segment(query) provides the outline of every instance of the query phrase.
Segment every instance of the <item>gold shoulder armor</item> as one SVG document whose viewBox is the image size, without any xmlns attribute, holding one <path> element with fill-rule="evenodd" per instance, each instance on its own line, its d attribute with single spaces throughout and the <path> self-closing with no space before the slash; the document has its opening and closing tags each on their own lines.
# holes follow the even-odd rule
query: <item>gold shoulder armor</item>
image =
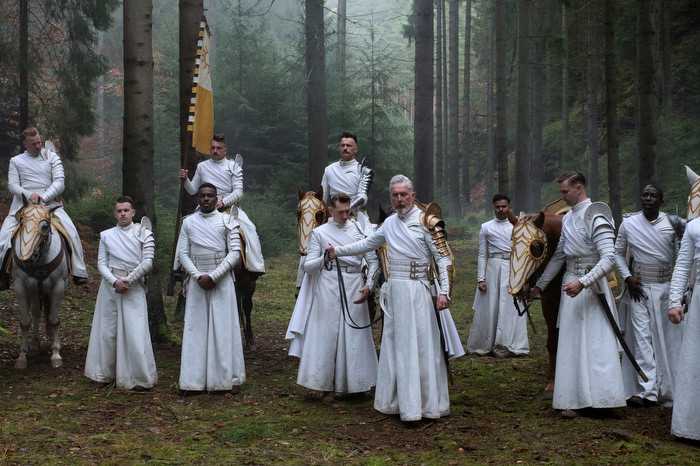
<svg viewBox="0 0 700 466">
<path fill-rule="evenodd" d="M 445 224 L 442 218 L 441 208 L 438 204 L 433 202 L 427 205 L 421 212 L 419 217 L 421 225 L 433 238 L 435 245 L 441 256 L 448 256 L 452 262 L 447 269 L 450 293 L 451 297 L 452 284 L 455 273 L 454 266 L 454 257 L 446 238 Z"/>
</svg>

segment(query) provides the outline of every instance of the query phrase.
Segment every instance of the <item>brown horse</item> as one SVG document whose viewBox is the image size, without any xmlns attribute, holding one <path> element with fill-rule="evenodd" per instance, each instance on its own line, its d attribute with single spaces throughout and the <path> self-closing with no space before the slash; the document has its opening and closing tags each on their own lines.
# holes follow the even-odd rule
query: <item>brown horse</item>
<svg viewBox="0 0 700 466">
<path fill-rule="evenodd" d="M 552 203 L 545 210 L 557 213 L 521 214 L 520 219 L 509 211 L 508 218 L 513 225 L 510 275 L 509 280 L 509 293 L 514 296 L 514 302 L 520 301 L 524 304 L 531 288 L 548 263 L 556 248 L 561 234 L 562 211 L 560 203 Z M 549 355 L 548 377 L 545 392 L 553 393 L 558 339 L 557 321 L 561 292 L 563 269 L 557 276 L 541 293 L 541 300 L 543 313 L 547 326 L 547 348 Z"/>
</svg>

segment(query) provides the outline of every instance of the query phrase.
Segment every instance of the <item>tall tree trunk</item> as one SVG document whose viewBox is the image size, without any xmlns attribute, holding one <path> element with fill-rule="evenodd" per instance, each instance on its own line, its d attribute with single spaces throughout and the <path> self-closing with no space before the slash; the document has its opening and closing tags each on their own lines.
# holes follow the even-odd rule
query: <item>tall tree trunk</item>
<svg viewBox="0 0 700 466">
<path fill-rule="evenodd" d="M 19 99 L 19 130 L 22 131 L 29 126 L 29 57 L 28 12 L 28 0 L 20 0 L 19 23 Z"/>
<path fill-rule="evenodd" d="M 470 155 L 471 149 L 470 144 L 471 140 L 470 121 L 470 81 L 471 75 L 470 71 L 471 67 L 471 16 L 472 0 L 465 0 L 465 22 L 463 59 L 464 63 L 463 80 L 464 91 L 462 129 L 461 166 L 462 170 L 462 187 L 461 192 L 465 202 L 468 206 L 471 202 L 470 191 L 471 191 L 470 176 Z"/>
<path fill-rule="evenodd" d="M 599 176 L 598 153 L 598 55 L 597 48 L 598 0 L 588 0 L 587 31 L 587 106 L 588 110 L 587 117 L 587 141 L 588 163 L 587 194 L 594 201 L 599 200 Z"/>
<path fill-rule="evenodd" d="M 414 185 L 418 199 L 429 201 L 433 199 L 434 186 L 433 181 L 433 96 L 434 92 L 433 79 L 433 39 L 434 27 L 433 2 L 429 0 L 414 0 L 415 26 L 415 66 L 414 70 L 415 90 L 414 148 Z"/>
<path fill-rule="evenodd" d="M 529 178 L 531 167 L 531 95 L 532 91 L 531 87 L 530 32 L 530 14 L 531 0 L 519 0 L 518 5 L 517 86 L 517 109 L 515 164 L 515 188 L 514 195 L 518 208 L 525 210 L 530 210 L 529 193 Z"/>
<path fill-rule="evenodd" d="M 495 78 L 495 63 L 496 59 L 495 48 L 495 9 L 492 5 L 489 9 L 487 34 L 488 46 L 487 96 L 487 149 L 486 172 L 486 184 L 484 208 L 486 216 L 492 215 L 492 205 L 491 201 L 494 194 L 494 184 L 497 164 L 495 118 L 494 110 L 495 106 L 494 82 Z"/>
<path fill-rule="evenodd" d="M 440 187 L 445 195 L 447 193 L 449 178 L 449 162 L 447 152 L 445 146 L 449 144 L 449 117 L 448 112 L 449 106 L 448 85 L 448 52 L 447 47 L 448 41 L 447 14 L 444 0 L 442 0 L 443 6 L 441 14 L 442 34 L 442 48 L 440 52 L 442 59 L 442 86 L 443 90 L 442 115 L 443 124 L 442 129 L 443 149 L 442 156 L 444 160 L 442 174 L 443 183 Z"/>
<path fill-rule="evenodd" d="M 545 75 L 544 40 L 543 25 L 545 9 L 543 0 L 533 0 L 532 19 L 534 32 L 532 42 L 533 59 L 531 68 L 533 81 L 532 94 L 532 133 L 531 156 L 531 167 L 529 189 L 530 211 L 537 212 L 541 210 L 541 192 L 544 168 L 543 157 L 543 140 L 544 108 L 543 95 Z"/>
<path fill-rule="evenodd" d="M 605 0 L 605 7 L 605 81 L 606 97 L 605 101 L 607 126 L 606 135 L 608 165 L 607 163 L 608 183 L 609 203 L 617 228 L 621 224 L 622 218 L 621 194 L 620 190 L 619 151 L 618 135 L 619 125 L 617 110 L 617 104 L 618 100 L 617 91 L 616 56 L 616 42 L 615 29 L 616 15 L 615 0 Z"/>
<path fill-rule="evenodd" d="M 495 62 L 496 62 L 495 78 L 496 84 L 496 152 L 498 171 L 498 192 L 508 194 L 510 190 L 507 153 L 507 102 L 506 67 L 505 30 L 506 26 L 505 9 L 505 0 L 496 0 Z M 491 199 L 487 199 L 488 204 Z"/>
<path fill-rule="evenodd" d="M 326 95 L 325 82 L 325 54 L 323 13 L 324 9 L 324 0 L 305 0 L 306 18 L 305 22 L 306 44 L 307 106 L 308 142 L 309 146 L 309 173 L 308 184 L 311 188 L 319 184 L 328 161 L 327 142 Z"/>
<path fill-rule="evenodd" d="M 459 0 L 449 0 L 449 91 L 448 95 L 449 109 L 449 167 L 448 190 L 450 205 L 450 215 L 454 218 L 461 218 L 460 192 L 459 177 L 460 172 L 459 165 L 459 68 Z"/>
<path fill-rule="evenodd" d="M 661 9 L 661 32 L 660 37 L 662 44 L 660 56 L 661 66 L 661 71 L 660 100 L 662 107 L 666 110 L 670 108 L 672 95 L 671 92 L 672 79 L 671 68 L 671 58 L 672 58 L 670 33 L 671 25 L 670 12 L 669 14 L 670 7 L 667 2 L 658 2 Z"/>
<path fill-rule="evenodd" d="M 443 72 L 442 68 L 443 62 L 443 38 L 446 34 L 442 26 L 442 22 L 444 5 L 444 0 L 436 0 L 437 7 L 436 10 L 436 49 L 435 90 L 435 128 L 436 134 L 435 175 L 435 185 L 438 192 L 444 191 L 447 183 L 443 173 L 448 173 L 447 168 L 443 163 L 445 158 L 443 135 L 443 125 L 447 125 L 443 121 Z"/>
<path fill-rule="evenodd" d="M 157 238 L 157 219 L 155 210 L 154 165 L 153 75 L 154 65 L 152 49 L 152 0 L 124 0 L 123 5 L 123 18 L 124 30 L 130 33 L 124 35 L 124 118 L 122 186 L 123 194 L 133 196 L 137 212 L 152 219 L 154 234 Z M 154 341 L 164 341 L 167 336 L 167 323 L 165 315 L 158 271 L 158 261 L 154 261 L 154 270 L 149 274 L 147 296 L 150 335 Z"/>
<path fill-rule="evenodd" d="M 346 35 L 347 13 L 347 0 L 338 0 L 337 15 L 337 56 L 338 70 L 340 78 L 341 121 L 345 121 L 347 117 L 346 112 L 345 98 L 346 94 Z M 374 60 L 371 65 L 374 66 Z M 374 32 L 372 29 L 372 35 Z"/>
<path fill-rule="evenodd" d="M 562 40 L 563 42 L 561 88 L 562 107 L 561 110 L 562 128 L 561 141 L 561 150 L 559 163 L 560 165 L 560 170 L 564 171 L 570 160 L 569 147 L 569 131 L 570 127 L 569 118 L 569 65 L 568 61 L 569 40 L 568 25 L 567 8 L 564 2 L 561 7 L 562 15 Z"/>
<path fill-rule="evenodd" d="M 639 0 L 637 4 L 637 99 L 638 103 L 637 116 L 638 183 L 637 193 L 641 193 L 647 184 L 658 182 L 658 161 L 657 157 L 658 115 L 655 55 L 655 33 L 653 19 L 653 0 Z"/>
</svg>

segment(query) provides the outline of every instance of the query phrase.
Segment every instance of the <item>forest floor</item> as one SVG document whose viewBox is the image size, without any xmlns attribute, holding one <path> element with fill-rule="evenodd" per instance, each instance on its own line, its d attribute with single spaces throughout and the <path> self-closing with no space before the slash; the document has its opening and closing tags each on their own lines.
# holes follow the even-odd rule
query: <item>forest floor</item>
<svg viewBox="0 0 700 466">
<path fill-rule="evenodd" d="M 140 463 L 173 464 L 233 463 L 256 464 L 282 463 L 287 464 L 385 464 L 554 463 L 637 463 L 672 464 L 697 462 L 700 455 L 698 444 L 677 441 L 670 433 L 671 409 L 657 407 L 616 409 L 596 417 L 562 419 L 543 392 L 547 362 L 544 340 L 546 331 L 538 305 L 532 306 L 537 333 L 530 331 L 531 353 L 524 357 L 500 359 L 467 355 L 451 363 L 455 382 L 450 386 L 451 408 L 450 417 L 409 425 L 373 410 L 372 394 L 340 397 L 334 404 L 322 404 L 319 394 L 295 385 L 298 360 L 287 355 L 289 345 L 284 336 L 294 302 L 294 282 L 298 255 L 289 254 L 267 260 L 268 273 L 258 281 L 253 318 L 257 349 L 245 351 L 247 379 L 239 395 L 208 394 L 184 397 L 178 394 L 181 323 L 170 323 L 171 342 L 154 345 L 159 381 L 155 389 L 141 394 L 114 389 L 99 390 L 82 374 L 99 279 L 96 269 L 96 244 L 86 244 L 86 261 L 90 266 L 91 284 L 81 287 L 69 286 L 61 321 L 63 368 L 50 368 L 50 353 L 45 336 L 40 353 L 30 353 L 28 369 L 20 371 L 13 368 L 19 345 L 18 313 L 13 291 L 0 292 L 0 326 L 8 331 L 0 335 L 0 464 L 129 464 Z M 466 239 L 453 241 L 457 270 L 452 312 L 465 345 L 473 313 L 471 305 L 475 288 L 476 242 Z M 174 314 L 175 298 L 165 298 L 168 318 Z M 375 328 L 375 339 L 379 347 L 380 330 Z"/>
</svg>

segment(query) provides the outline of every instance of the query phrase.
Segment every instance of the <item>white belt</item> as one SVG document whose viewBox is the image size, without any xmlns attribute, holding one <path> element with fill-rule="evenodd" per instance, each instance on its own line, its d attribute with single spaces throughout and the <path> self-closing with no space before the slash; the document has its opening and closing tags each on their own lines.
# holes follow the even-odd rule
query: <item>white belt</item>
<svg viewBox="0 0 700 466">
<path fill-rule="evenodd" d="M 672 269 L 671 264 L 661 265 L 652 265 L 639 263 L 635 263 L 633 266 L 632 275 L 633 275 L 644 283 L 666 283 L 670 281 L 672 274 Z"/>
<path fill-rule="evenodd" d="M 217 252 L 219 253 L 204 255 L 198 255 L 191 258 L 197 269 L 203 272 L 215 270 L 227 255 L 225 252 Z"/>
<path fill-rule="evenodd" d="M 389 279 L 402 279 L 421 280 L 429 278 L 430 263 L 421 261 L 407 261 L 390 259 L 389 266 Z"/>
<path fill-rule="evenodd" d="M 362 268 L 358 266 L 346 265 L 340 265 L 339 267 L 342 273 L 360 273 L 362 270 Z M 338 265 L 334 264 L 333 263 L 333 267 L 331 270 L 323 269 L 324 270 L 329 271 L 333 271 L 337 270 Z"/>
<path fill-rule="evenodd" d="M 500 252 L 495 252 L 493 253 L 489 253 L 487 257 L 492 258 L 496 257 L 505 260 L 510 260 L 510 253 Z"/>
<path fill-rule="evenodd" d="M 578 276 L 584 276 L 598 263 L 599 259 L 592 259 L 588 257 L 566 257 L 566 270 L 568 273 L 572 273 Z"/>
</svg>

